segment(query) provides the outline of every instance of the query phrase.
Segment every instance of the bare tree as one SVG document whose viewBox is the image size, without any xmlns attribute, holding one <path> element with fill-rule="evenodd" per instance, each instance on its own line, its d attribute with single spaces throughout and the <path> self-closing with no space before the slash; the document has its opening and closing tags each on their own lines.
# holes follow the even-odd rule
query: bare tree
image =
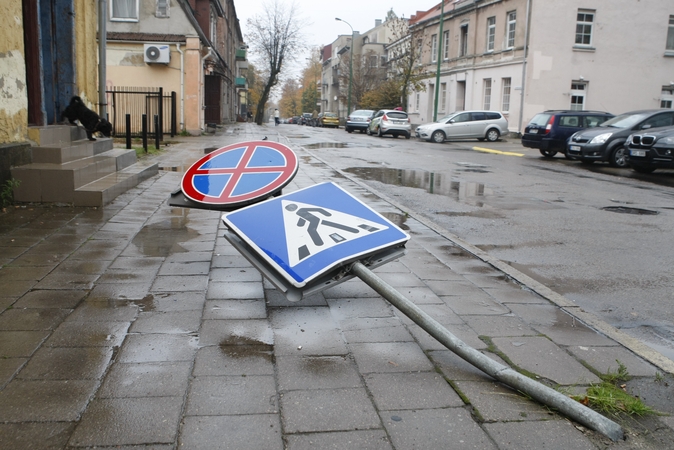
<svg viewBox="0 0 674 450">
<path fill-rule="evenodd" d="M 411 91 L 425 91 L 426 87 L 422 81 L 429 77 L 422 64 L 422 57 L 425 52 L 430 51 L 430 44 L 422 29 L 418 28 L 410 29 L 408 21 L 400 19 L 394 22 L 393 37 L 387 47 L 389 70 L 389 80 L 394 80 L 399 83 L 401 105 L 406 111 L 408 98 Z"/>
<path fill-rule="evenodd" d="M 352 105 L 360 105 L 363 95 L 368 92 L 377 89 L 384 81 L 386 77 L 386 68 L 381 56 L 370 50 L 362 54 L 354 53 L 353 64 L 353 73 L 351 78 L 352 90 Z M 344 57 L 340 60 L 339 73 L 340 98 L 342 102 L 346 102 L 348 94 L 350 57 L 347 52 Z"/>
<path fill-rule="evenodd" d="M 265 72 L 268 77 L 265 83 L 257 105 L 255 116 L 255 121 L 259 126 L 263 122 L 265 107 L 272 90 L 279 80 L 279 76 L 288 63 L 294 61 L 307 48 L 302 31 L 305 25 L 304 20 L 299 16 L 295 2 L 288 6 L 279 0 L 271 0 L 263 4 L 263 12 L 248 20 L 249 31 L 246 40 L 250 44 L 253 53 L 257 55 L 262 65 L 266 66 Z"/>
</svg>

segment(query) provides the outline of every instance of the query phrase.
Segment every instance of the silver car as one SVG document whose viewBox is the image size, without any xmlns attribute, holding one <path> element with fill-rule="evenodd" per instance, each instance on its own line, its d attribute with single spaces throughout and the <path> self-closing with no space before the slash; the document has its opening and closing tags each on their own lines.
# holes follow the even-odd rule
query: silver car
<svg viewBox="0 0 674 450">
<path fill-rule="evenodd" d="M 375 135 L 379 137 L 389 134 L 396 138 L 399 136 L 405 136 L 406 139 L 410 139 L 411 133 L 411 123 L 407 113 L 401 110 L 379 110 L 374 116 L 370 122 L 366 132 L 369 135 Z"/>
<path fill-rule="evenodd" d="M 440 119 L 436 122 L 422 125 L 416 128 L 415 133 L 416 137 L 437 143 L 441 143 L 448 139 L 453 139 L 457 138 L 462 139 L 474 138 L 480 141 L 487 140 L 491 142 L 497 141 L 501 135 L 508 132 L 508 123 L 506 118 L 498 111 L 458 111 L 450 114 Z"/>
<path fill-rule="evenodd" d="M 349 133 L 351 133 L 355 130 L 357 130 L 364 134 L 371 120 L 375 113 L 375 110 L 358 110 L 350 113 L 346 120 L 345 129 Z"/>
</svg>

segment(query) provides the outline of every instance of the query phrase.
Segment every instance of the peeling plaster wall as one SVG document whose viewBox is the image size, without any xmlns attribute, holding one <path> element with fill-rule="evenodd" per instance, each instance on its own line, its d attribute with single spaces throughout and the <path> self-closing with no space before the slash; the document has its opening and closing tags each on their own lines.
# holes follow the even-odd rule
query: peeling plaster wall
<svg viewBox="0 0 674 450">
<path fill-rule="evenodd" d="M 74 8 L 76 17 L 75 26 L 76 83 L 79 91 L 78 95 L 84 99 L 94 110 L 99 110 L 93 105 L 98 105 L 98 43 L 97 39 L 98 25 L 98 2 L 87 0 L 75 0 Z"/>
<path fill-rule="evenodd" d="M 2 0 L 0 4 L 0 144 L 22 142 L 26 141 L 27 129 L 27 97 L 25 71 L 25 57 L 24 53 L 22 9 L 21 0 Z"/>
</svg>

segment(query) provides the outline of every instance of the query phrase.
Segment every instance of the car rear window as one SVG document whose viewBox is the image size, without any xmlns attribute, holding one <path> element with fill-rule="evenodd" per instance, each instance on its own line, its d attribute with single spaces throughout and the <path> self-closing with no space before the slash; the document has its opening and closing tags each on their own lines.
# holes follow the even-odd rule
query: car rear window
<svg viewBox="0 0 674 450">
<path fill-rule="evenodd" d="M 351 113 L 352 116 L 366 116 L 373 115 L 371 114 L 375 111 L 369 110 L 358 110 Z"/>
<path fill-rule="evenodd" d="M 492 112 L 487 112 L 486 115 L 487 119 L 490 120 L 497 120 L 502 118 L 500 117 L 502 117 L 500 113 Z"/>
<path fill-rule="evenodd" d="M 325 113 L 325 117 L 329 117 L 333 118 L 338 116 L 337 115 L 336 113 L 332 113 L 328 112 L 329 113 Z"/>
<path fill-rule="evenodd" d="M 561 116 L 559 120 L 559 126 L 564 127 L 579 127 L 581 123 L 579 116 Z"/>
<path fill-rule="evenodd" d="M 547 125 L 547 124 L 549 120 L 552 115 L 550 114 L 540 113 L 533 117 L 529 124 L 530 125 L 534 125 L 543 126 Z"/>
<path fill-rule="evenodd" d="M 407 119 L 407 113 L 399 111 L 390 111 L 392 112 L 387 112 L 386 114 L 389 118 L 400 119 Z"/>
</svg>

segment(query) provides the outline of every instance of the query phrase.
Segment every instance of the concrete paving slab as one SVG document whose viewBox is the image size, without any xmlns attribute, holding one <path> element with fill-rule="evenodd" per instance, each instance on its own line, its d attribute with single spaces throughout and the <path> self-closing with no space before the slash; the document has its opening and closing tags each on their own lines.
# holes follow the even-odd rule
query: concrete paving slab
<svg viewBox="0 0 674 450">
<path fill-rule="evenodd" d="M 12 380 L 0 393 L 0 422 L 12 423 L 25 422 L 70 422 L 78 420 L 85 409 L 99 382 L 98 380 Z"/>
<path fill-rule="evenodd" d="M 562 418 L 551 412 L 549 408 L 540 405 L 502 384 L 494 381 L 455 381 L 455 386 L 470 402 L 482 419 L 487 422 L 495 422 L 557 420 L 562 420 Z"/>
<path fill-rule="evenodd" d="M 266 305 L 271 308 L 277 307 L 300 306 L 308 307 L 313 306 L 329 306 L 322 292 L 308 296 L 297 302 L 289 302 L 283 293 L 274 288 L 265 288 Z M 263 284 L 267 285 L 267 280 L 265 280 Z"/>
<path fill-rule="evenodd" d="M 286 436 L 287 450 L 309 450 L 314 449 L 335 450 L 339 450 L 351 448 L 356 449 L 379 450 L 393 450 L 391 443 L 383 430 L 358 430 L 354 431 L 317 433 L 311 433 L 292 435 Z"/>
<path fill-rule="evenodd" d="M 380 297 L 378 293 L 367 286 L 364 290 L 364 285 L 362 281 L 358 279 L 353 279 L 332 287 L 323 292 L 326 299 L 338 299 L 345 298 L 349 299 L 366 297 L 369 298 L 373 297 L 375 298 Z"/>
<path fill-rule="evenodd" d="M 164 292 L 160 293 L 149 294 L 140 301 L 134 302 L 145 311 L 165 311 L 163 312 L 179 311 L 202 310 L 205 303 L 205 294 L 200 292 L 185 292 L 173 293 Z"/>
<path fill-rule="evenodd" d="M 599 378 L 587 369 L 565 351 L 545 337 L 531 336 L 522 336 L 520 337 L 499 337 L 491 339 L 497 348 L 505 354 L 516 365 L 521 368 L 562 385 L 586 384 L 600 382 Z"/>
<path fill-rule="evenodd" d="M 52 333 L 44 344 L 46 347 L 113 347 L 121 345 L 126 335 L 129 326 L 129 322 L 88 322 L 66 321 L 59 325 L 57 329 Z"/>
<path fill-rule="evenodd" d="M 210 271 L 210 280 L 214 282 L 239 282 L 262 281 L 262 276 L 258 270 L 253 268 L 216 268 Z"/>
<path fill-rule="evenodd" d="M 3 312 L 0 316 L 0 331 L 26 331 L 53 330 L 73 311 L 70 309 L 44 308 L 32 308 L 30 309 L 9 309 Z"/>
<path fill-rule="evenodd" d="M 264 298 L 264 291 L 262 286 L 260 283 L 252 282 L 218 282 L 214 281 L 208 283 L 206 298 L 210 300 L 223 299 L 260 299 Z"/>
<path fill-rule="evenodd" d="M 153 281 L 157 273 L 157 268 L 152 268 L 150 269 L 109 269 L 96 280 L 96 284 L 123 284 L 128 282 L 133 283 L 147 283 Z"/>
<path fill-rule="evenodd" d="M 129 364 L 119 363 L 113 364 L 97 394 L 98 398 L 154 397 L 164 397 L 177 396 L 187 391 L 190 374 L 192 367 L 191 362 L 183 362 L 145 363 L 133 363 Z"/>
<path fill-rule="evenodd" d="M 52 265 L 45 266 L 31 266 L 30 268 L 24 267 L 15 267 L 3 264 L 0 273 L 0 280 L 4 281 L 9 280 L 32 280 L 37 281 L 41 279 L 54 269 Z M 9 258 L 7 264 L 9 264 L 13 258 L 9 253 L 3 253 L 5 249 L 4 247 L 0 247 L 0 256 Z M 3 292 L 2 296 L 7 296 Z"/>
<path fill-rule="evenodd" d="M 394 273 L 385 272 L 381 273 L 377 273 L 378 277 L 391 286 L 395 288 L 408 287 L 426 287 L 425 283 L 416 275 L 408 272 L 398 273 Z"/>
<path fill-rule="evenodd" d="M 464 279 L 465 280 L 453 281 L 446 281 L 428 280 L 426 283 L 430 289 L 442 298 L 447 296 L 454 297 L 473 298 L 477 301 L 484 300 L 493 302 L 493 299 L 482 289 Z"/>
<path fill-rule="evenodd" d="M 76 260 L 95 261 L 113 261 L 122 251 L 128 244 L 128 240 L 110 239 L 102 239 L 95 234 L 92 239 L 88 241 L 78 248 L 70 257 L 71 258 Z"/>
<path fill-rule="evenodd" d="M 441 299 L 457 314 L 462 316 L 467 315 L 502 315 L 510 313 L 510 309 L 503 305 L 498 303 L 491 298 L 485 292 L 481 292 L 477 295 L 447 296 L 441 296 Z"/>
<path fill-rule="evenodd" d="M 32 290 L 21 297 L 13 306 L 17 308 L 51 308 L 74 309 L 90 292 L 86 290 Z"/>
<path fill-rule="evenodd" d="M 116 269 L 128 271 L 144 270 L 156 272 L 163 262 L 165 258 L 157 257 L 130 257 L 120 256 L 113 261 L 109 267 L 109 269 Z"/>
<path fill-rule="evenodd" d="M 0 388 L 4 387 L 16 374 L 25 364 L 29 361 L 28 358 L 18 358 L 0 357 Z"/>
<path fill-rule="evenodd" d="M 46 276 L 32 287 L 36 289 L 69 290 L 70 289 L 88 290 L 92 288 L 99 275 L 91 275 L 68 272 L 66 273 L 53 271 L 53 272 Z"/>
<path fill-rule="evenodd" d="M 4 296 L 13 297 L 19 297 L 23 295 L 33 288 L 39 281 L 33 280 L 4 280 L 0 282 L 0 290 Z"/>
<path fill-rule="evenodd" d="M 211 268 L 228 268 L 232 267 L 241 268 L 251 268 L 253 267 L 248 260 L 244 257 L 240 255 L 227 255 L 217 254 L 212 257 Z"/>
<path fill-rule="evenodd" d="M 194 363 L 193 376 L 197 377 L 214 376 L 238 376 L 261 375 L 274 375 L 274 366 L 272 362 L 273 350 L 272 345 L 223 345 L 219 346 L 210 346 L 199 349 Z"/>
<path fill-rule="evenodd" d="M 239 300 L 231 300 L 209 300 L 205 302 L 203 313 L 203 319 L 223 319 L 227 320 L 232 319 L 265 319 L 267 315 L 265 299 Z"/>
<path fill-rule="evenodd" d="M 612 373 L 617 374 L 621 363 L 627 370 L 627 372 L 630 376 L 641 376 L 654 377 L 658 371 L 655 367 L 640 358 L 630 351 L 620 346 L 606 347 L 599 347 L 583 345 L 569 346 L 568 350 L 578 359 L 585 362 L 602 374 Z"/>
<path fill-rule="evenodd" d="M 394 317 L 393 308 L 390 304 L 381 297 L 371 298 L 343 298 L 335 299 L 330 297 L 327 291 L 324 294 L 330 307 L 330 311 L 336 321 L 342 321 L 347 319 L 363 317 L 379 317 L 381 318 Z"/>
<path fill-rule="evenodd" d="M 199 261 L 195 262 L 169 262 L 161 265 L 158 274 L 171 276 L 176 275 L 208 275 L 210 270 L 210 263 L 203 261 Z"/>
<path fill-rule="evenodd" d="M 418 410 L 401 410 L 381 411 L 380 416 L 395 448 L 408 449 L 422 449 L 435 450 L 444 448 L 459 449 L 497 449 L 489 437 L 471 417 L 467 409 L 463 407 L 455 408 L 428 409 Z"/>
<path fill-rule="evenodd" d="M 256 414 L 254 415 L 218 416 L 188 416 L 184 420 L 178 445 L 182 448 L 197 450 L 211 450 L 216 448 L 246 450 L 284 450 L 280 420 L 278 414 Z"/>
<path fill-rule="evenodd" d="M 464 406 L 463 402 L 454 390 L 441 375 L 436 372 L 375 373 L 367 374 L 363 377 L 378 410 L 398 410 L 442 408 Z"/>
<path fill-rule="evenodd" d="M 129 335 L 126 340 L 117 359 L 119 362 L 134 363 L 178 361 L 192 361 L 197 349 L 198 338 L 193 336 L 185 335 L 149 334 L 145 335 Z"/>
<path fill-rule="evenodd" d="M 506 336 L 535 336 L 540 334 L 520 318 L 513 314 L 506 315 L 462 315 L 462 317 L 468 325 L 472 328 L 480 335 L 493 337 Z"/>
<path fill-rule="evenodd" d="M 364 374 L 371 373 L 426 371 L 433 370 L 433 366 L 417 344 L 409 342 L 397 342 L 395 343 L 373 343 L 351 344 L 349 346 L 354 356 L 360 372 Z"/>
<path fill-rule="evenodd" d="M 108 284 L 96 284 L 87 299 L 87 302 L 94 301 L 121 300 L 136 299 L 140 300 L 147 296 L 152 286 L 153 281 L 142 281 L 140 282 L 131 282 Z"/>
<path fill-rule="evenodd" d="M 49 330 L 43 330 L 39 331 L 0 331 L 0 358 L 30 357 L 35 351 L 49 335 Z"/>
<path fill-rule="evenodd" d="M 446 329 L 456 337 L 474 349 L 483 349 L 487 348 L 487 344 L 479 338 L 479 335 L 471 328 L 464 324 L 453 324 L 445 326 Z M 424 351 L 437 350 L 445 350 L 446 347 L 430 335 L 418 325 L 407 325 L 408 329 L 420 346 Z"/>
<path fill-rule="evenodd" d="M 266 320 L 204 320 L 199 334 L 199 346 L 230 345 L 274 345 L 274 334 L 270 323 Z"/>
<path fill-rule="evenodd" d="M 585 436 L 575 428 L 571 422 L 564 420 L 555 420 L 551 421 L 538 421 L 532 422 L 528 421 L 504 423 L 485 423 L 484 427 L 492 438 L 502 450 L 529 450 L 552 449 L 569 449 L 588 450 L 597 448 Z"/>
<path fill-rule="evenodd" d="M 464 380 L 471 381 L 494 381 L 491 377 L 478 368 L 464 360 L 450 350 L 434 350 L 427 353 L 429 357 L 434 364 L 447 378 L 456 382 Z M 491 353 L 482 351 L 481 353 L 496 361 L 501 364 L 506 365 L 499 357 Z"/>
<path fill-rule="evenodd" d="M 328 308 L 322 307 L 298 307 L 300 308 L 277 309 L 271 310 L 270 319 L 274 331 L 275 351 L 276 356 L 287 355 L 298 355 L 298 351 L 303 355 L 343 355 L 348 353 L 347 349 L 340 331 Z"/>
<path fill-rule="evenodd" d="M 209 376 L 197 377 L 192 381 L 187 401 L 186 414 L 207 416 L 222 415 L 260 414 L 278 413 L 277 395 L 275 381 L 273 376 L 257 375 L 250 376 Z"/>
<path fill-rule="evenodd" d="M 207 275 L 177 275 L 175 276 L 157 276 L 151 288 L 152 292 L 178 292 L 201 291 L 205 291 L 209 284 Z"/>
<path fill-rule="evenodd" d="M 112 348 L 106 347 L 86 347 L 68 348 L 42 347 L 36 352 L 18 374 L 16 379 L 31 380 L 77 380 L 100 379 L 107 368 L 113 354 Z"/>
<path fill-rule="evenodd" d="M 493 298 L 497 302 L 505 305 L 509 307 L 513 304 L 535 304 L 550 305 L 549 301 L 540 296 L 535 293 L 516 285 L 502 283 L 502 286 L 496 287 L 486 287 L 482 289 Z"/>
<path fill-rule="evenodd" d="M 173 334 L 181 334 L 194 333 L 198 331 L 201 323 L 201 312 L 196 310 L 184 311 L 160 312 L 155 311 L 149 312 L 141 312 L 131 326 L 129 332 L 134 333 L 150 333 Z"/>
<path fill-rule="evenodd" d="M 68 322 L 130 322 L 135 319 L 139 311 L 139 307 L 132 302 L 126 300 L 96 301 L 90 301 L 88 298 L 84 303 L 78 306 L 73 313 L 68 316 L 66 320 Z"/>
<path fill-rule="evenodd" d="M 69 438 L 76 424 L 72 422 L 54 422 L 50 423 L 30 423 L 0 424 L 0 447 L 7 449 L 20 449 L 43 450 L 49 450 L 65 448 Z"/>
<path fill-rule="evenodd" d="M 286 392 L 280 399 L 284 431 L 291 434 L 300 433 L 357 430 L 381 428 L 381 422 L 364 388 L 352 388 L 348 389 L 336 389 L 302 390 Z"/>
<path fill-rule="evenodd" d="M 183 401 L 183 397 L 161 397 L 147 398 L 110 398 L 93 400 L 71 437 L 69 445 L 77 447 L 114 446 L 171 443 L 175 442 L 178 428 Z M 115 417 L 114 422 L 109 419 Z"/>
<path fill-rule="evenodd" d="M 364 387 L 355 364 L 352 359 L 345 356 L 278 356 L 276 360 L 278 387 L 280 391 L 316 389 L 353 388 Z"/>
<path fill-rule="evenodd" d="M 449 307 L 445 303 L 441 304 L 425 304 L 417 305 L 419 308 L 440 324 L 444 326 L 460 325 L 465 324 L 464 320 Z M 405 325 L 410 325 L 414 322 L 403 313 L 396 309 L 395 313 Z"/>
<path fill-rule="evenodd" d="M 344 337 L 348 343 L 352 344 L 356 343 L 379 342 L 398 342 L 413 341 L 413 337 L 410 333 L 397 318 L 367 318 L 363 319 L 348 319 L 339 323 L 342 327 Z"/>
</svg>

